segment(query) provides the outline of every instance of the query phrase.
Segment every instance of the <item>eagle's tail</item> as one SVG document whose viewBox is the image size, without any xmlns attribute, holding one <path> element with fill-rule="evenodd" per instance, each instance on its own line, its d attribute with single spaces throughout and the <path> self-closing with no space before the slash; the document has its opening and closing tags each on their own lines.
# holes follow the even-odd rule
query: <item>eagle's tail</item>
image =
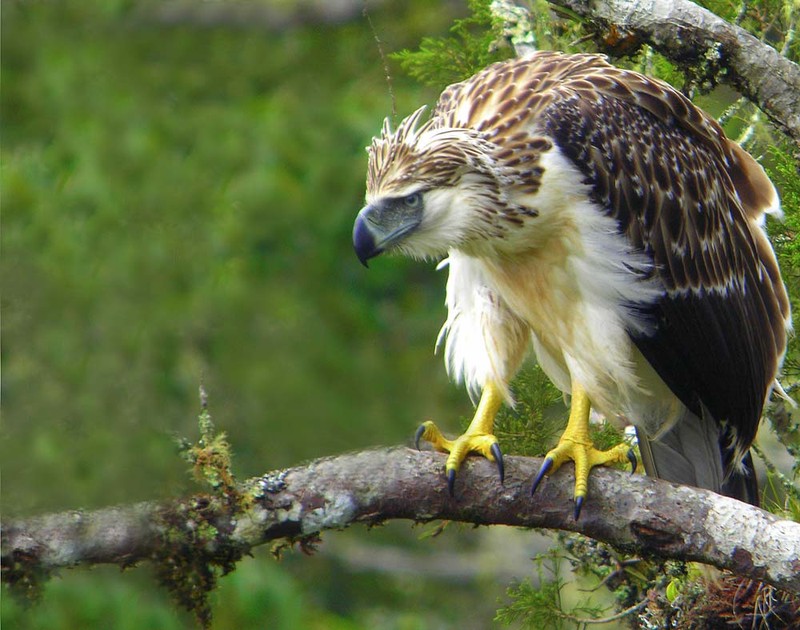
<svg viewBox="0 0 800 630">
<path fill-rule="evenodd" d="M 681 484 L 704 488 L 759 506 L 759 493 L 751 455 L 748 451 L 738 466 L 726 466 L 723 462 L 730 459 L 728 444 L 722 442 L 719 424 L 707 414 L 701 418 L 686 408 L 682 417 L 665 433 L 654 439 L 647 436 L 642 429 L 637 428 L 637 436 L 644 466 L 648 475 Z"/>
<path fill-rule="evenodd" d="M 749 449 L 744 456 L 738 470 L 733 470 L 724 481 L 721 490 L 721 494 L 738 499 L 756 506 L 760 506 L 759 489 L 752 456 Z"/>
</svg>

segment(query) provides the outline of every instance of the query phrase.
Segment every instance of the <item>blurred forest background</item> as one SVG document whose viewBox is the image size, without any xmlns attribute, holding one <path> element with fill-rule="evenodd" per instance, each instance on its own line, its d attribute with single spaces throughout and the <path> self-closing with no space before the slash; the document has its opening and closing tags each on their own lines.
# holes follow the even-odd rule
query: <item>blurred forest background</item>
<svg viewBox="0 0 800 630">
<path fill-rule="evenodd" d="M 463 392 L 450 384 L 432 346 L 444 317 L 444 274 L 399 258 L 377 261 L 366 273 L 351 250 L 351 227 L 363 199 L 367 143 L 393 108 L 402 116 L 437 96 L 381 55 L 417 47 L 422 37 L 446 34 L 455 17 L 468 15 L 464 2 L 419 0 L 369 1 L 369 20 L 357 9 L 336 14 L 337 2 L 318 14 L 296 2 L 275 2 L 262 12 L 255 3 L 66 0 L 4 3 L 2 18 L 2 200 L 3 418 L 0 443 L 3 517 L 172 497 L 195 490 L 173 437 L 197 438 L 198 384 L 205 383 L 214 420 L 234 445 L 236 475 L 243 478 L 329 454 L 408 441 L 420 421 L 432 417 L 453 431 L 472 408 Z M 287 553 L 278 564 L 264 548 L 242 562 L 212 596 L 216 628 L 487 628 L 511 579 L 531 577 L 542 536 L 500 528 L 472 530 L 452 525 L 432 543 L 425 529 L 396 523 L 377 530 L 328 535 L 315 556 Z M 192 618 L 176 609 L 145 567 L 124 573 L 112 568 L 70 571 L 46 584 L 43 601 L 28 611 L 4 595 L 1 622 L 15 628 L 191 628 Z"/>
<path fill-rule="evenodd" d="M 325 24 L 313 13 L 275 22 L 274 15 L 243 11 L 247 4 L 204 3 L 222 11 L 205 16 L 188 2 L 167 13 L 163 3 L 70 0 L 4 3 L 2 26 L 2 222 L 3 350 L 2 501 L 3 517 L 176 496 L 193 489 L 186 463 L 178 456 L 173 435 L 197 439 L 198 383 L 205 383 L 214 420 L 234 445 L 236 473 L 243 478 L 329 454 L 408 441 L 421 419 L 437 417 L 454 428 L 471 407 L 464 393 L 450 384 L 432 346 L 444 316 L 444 276 L 428 266 L 394 258 L 363 269 L 351 249 L 352 223 L 363 202 L 367 144 L 393 106 L 379 47 L 358 2 L 350 19 Z M 448 566 L 486 534 L 458 534 L 418 544 L 419 531 L 398 523 L 383 531 L 331 537 L 313 558 L 286 556 L 277 564 L 264 548 L 225 579 L 213 597 L 216 627 L 434 628 L 469 619 L 479 628 L 490 620 L 510 576 L 505 569 Z M 121 575 L 114 568 L 70 572 L 46 585 L 43 601 L 27 613 L 3 596 L 3 621 L 9 628 L 182 627 L 192 619 L 176 610 L 145 568 Z M 455 16 L 468 14 L 465 3 L 405 0 L 370 4 L 370 15 L 386 53 L 417 46 L 423 35 L 445 34 Z M 392 89 L 401 115 L 436 97 L 392 63 Z M 460 597 L 451 594 L 438 606 L 424 573 L 459 582 Z M 416 555 L 391 555 L 399 540 L 425 553 L 414 567 Z M 359 570 L 358 557 L 373 568 L 400 566 L 386 575 Z M 361 552 L 385 541 L 385 562 Z"/>
</svg>

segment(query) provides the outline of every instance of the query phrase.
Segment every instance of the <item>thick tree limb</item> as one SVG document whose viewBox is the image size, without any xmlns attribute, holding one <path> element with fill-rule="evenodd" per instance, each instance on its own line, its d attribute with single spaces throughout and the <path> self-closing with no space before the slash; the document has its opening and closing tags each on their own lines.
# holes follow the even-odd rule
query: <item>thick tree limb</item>
<svg viewBox="0 0 800 630">
<path fill-rule="evenodd" d="M 275 539 L 312 537 L 325 530 L 342 529 L 354 523 L 375 523 L 391 519 L 429 520 L 444 519 L 473 523 L 561 529 L 583 533 L 630 553 L 702 562 L 800 594 L 800 525 L 739 502 L 705 491 L 602 468 L 592 470 L 589 488 L 590 497 L 578 523 L 572 519 L 572 467 L 568 465 L 545 482 L 534 497 L 530 497 L 530 482 L 542 460 L 508 456 L 506 460 L 506 482 L 501 486 L 494 466 L 484 459 L 471 458 L 460 473 L 454 498 L 449 497 L 443 477 L 443 455 L 404 448 L 364 451 L 321 460 L 249 480 L 231 497 L 202 495 L 165 504 L 144 503 L 85 512 L 64 512 L 7 523 L 2 526 L 2 581 L 13 583 L 30 575 L 46 575 L 54 569 L 86 564 L 115 563 L 125 566 L 142 560 L 170 558 L 172 545 L 186 546 L 186 534 L 208 559 L 235 559 L 252 547 Z"/>
<path fill-rule="evenodd" d="M 711 12 L 687 0 L 548 0 L 551 4 L 566 8 L 589 20 L 591 28 L 606 36 L 613 27 L 616 36 L 629 34 L 650 45 L 680 67 L 712 68 L 713 74 L 709 79 L 729 83 L 763 110 L 773 123 L 800 144 L 800 66 L 790 61 L 769 45 L 760 41 L 741 28 L 728 22 Z"/>
</svg>

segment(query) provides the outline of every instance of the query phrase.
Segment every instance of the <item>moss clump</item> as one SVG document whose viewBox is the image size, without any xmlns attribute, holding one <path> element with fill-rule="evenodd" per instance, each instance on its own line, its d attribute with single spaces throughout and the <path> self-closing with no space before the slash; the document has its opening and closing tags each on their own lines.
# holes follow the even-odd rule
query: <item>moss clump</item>
<svg viewBox="0 0 800 630">
<path fill-rule="evenodd" d="M 197 481 L 209 487 L 211 492 L 195 496 L 190 500 L 162 512 L 159 516 L 162 533 L 162 543 L 152 557 L 159 583 L 165 586 L 179 605 L 194 615 L 203 628 L 209 627 L 212 616 L 208 596 L 215 587 L 218 578 L 232 571 L 239 560 L 249 551 L 249 547 L 233 543 L 230 535 L 234 531 L 236 515 L 248 500 L 238 489 L 231 465 L 231 448 L 224 433 L 216 431 L 209 411 L 206 393 L 200 386 L 201 411 L 198 421 L 200 437 L 195 445 L 181 439 L 180 446 L 182 456 L 191 464 L 193 475 Z"/>
<path fill-rule="evenodd" d="M 227 511 L 219 498 L 209 495 L 201 495 L 159 515 L 163 532 L 163 543 L 152 556 L 158 581 L 169 591 L 176 603 L 194 615 L 203 628 L 210 626 L 212 616 L 208 597 L 215 587 L 218 578 L 232 571 L 237 563 L 249 549 L 232 543 L 229 535 L 233 528 L 231 518 L 225 516 Z"/>
<path fill-rule="evenodd" d="M 24 605 L 31 605 L 36 603 L 41 599 L 44 583 L 50 578 L 51 572 L 42 567 L 40 559 L 36 553 L 32 551 L 15 550 L 10 556 L 8 562 L 2 565 L 2 581 L 8 588 L 12 596 Z"/>
<path fill-rule="evenodd" d="M 192 465 L 193 475 L 197 481 L 209 486 L 215 493 L 220 493 L 225 496 L 236 497 L 236 484 L 231 465 L 232 457 L 231 448 L 225 433 L 216 431 L 208 406 L 207 395 L 202 385 L 200 389 L 201 411 L 198 422 L 200 437 L 196 444 L 191 444 L 186 440 L 179 440 L 179 447 L 183 458 Z"/>
</svg>

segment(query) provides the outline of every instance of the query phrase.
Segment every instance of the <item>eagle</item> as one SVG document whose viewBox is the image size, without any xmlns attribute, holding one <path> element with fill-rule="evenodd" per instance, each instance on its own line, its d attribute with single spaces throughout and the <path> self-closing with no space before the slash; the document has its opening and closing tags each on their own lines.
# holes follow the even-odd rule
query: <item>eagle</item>
<svg viewBox="0 0 800 630">
<path fill-rule="evenodd" d="M 713 491 L 758 505 L 758 489 L 750 451 L 766 401 L 773 390 L 783 393 L 777 380 L 791 326 L 790 304 L 775 255 L 765 231 L 765 214 L 781 215 L 777 191 L 757 161 L 726 136 L 718 123 L 667 83 L 609 64 L 603 55 L 544 52 L 497 63 L 445 89 L 428 119 L 420 107 L 393 130 L 388 119 L 368 150 L 366 205 L 358 212 L 353 231 L 354 250 L 362 263 L 384 252 L 395 252 L 447 266 L 446 319 L 439 337 L 450 377 L 464 384 L 478 406 L 465 434 L 451 441 L 431 422 L 423 423 L 416 436 L 448 454 L 444 472 L 452 495 L 456 471 L 471 452 L 497 463 L 502 481 L 504 460 L 492 427 L 501 404 L 514 404 L 509 385 L 531 348 L 540 367 L 570 401 L 569 420 L 559 442 L 546 456 L 530 492 L 569 459 L 575 463 L 574 515 L 577 520 L 586 496 L 589 473 L 593 466 L 637 461 L 627 443 L 601 452 L 590 441 L 589 422 L 592 409 L 617 426 L 634 425 L 644 470 L 652 476 Z"/>
</svg>

